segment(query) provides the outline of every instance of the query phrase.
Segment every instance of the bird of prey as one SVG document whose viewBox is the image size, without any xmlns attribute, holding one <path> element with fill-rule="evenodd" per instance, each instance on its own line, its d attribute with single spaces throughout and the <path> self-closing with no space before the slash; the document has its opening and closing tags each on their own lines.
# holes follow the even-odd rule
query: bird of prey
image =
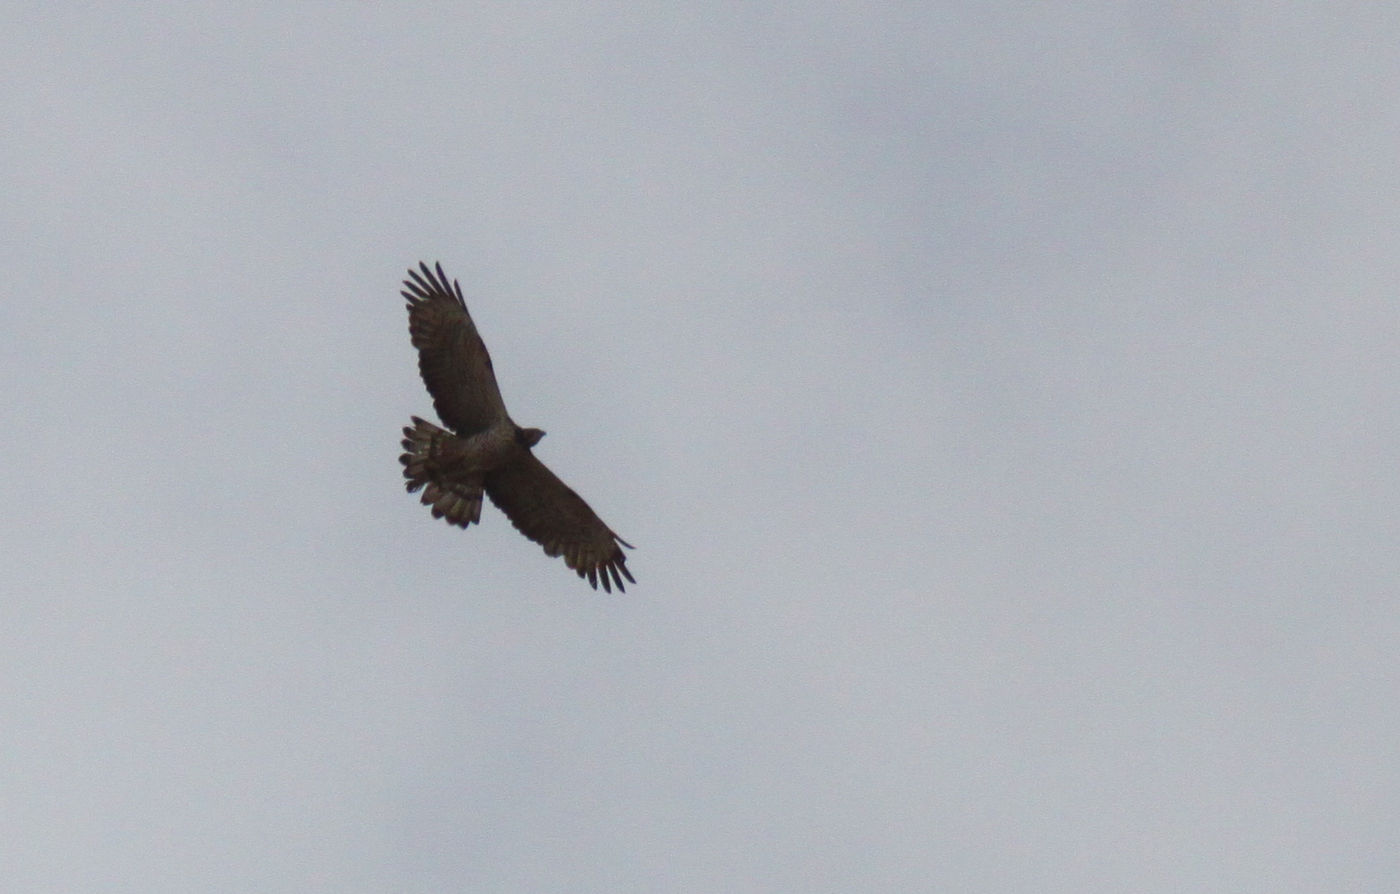
<svg viewBox="0 0 1400 894">
<path fill-rule="evenodd" d="M 546 433 L 536 428 L 521 428 L 509 416 L 497 385 L 490 356 L 467 310 L 460 285 L 447 279 L 439 262 L 434 271 L 420 261 L 420 272 L 410 269 L 401 294 L 406 298 L 412 344 L 419 352 L 419 371 L 446 430 L 415 416 L 404 432 L 402 463 L 409 493 L 422 489 L 421 503 L 431 506 L 432 515 L 464 528 L 480 520 L 483 491 L 523 535 L 542 545 L 548 557 L 562 556 L 568 567 L 609 593 L 613 585 L 624 592 L 623 579 L 636 583 L 626 567 L 622 546 L 633 548 L 608 527 L 579 496 L 534 456 L 531 449 Z"/>
</svg>

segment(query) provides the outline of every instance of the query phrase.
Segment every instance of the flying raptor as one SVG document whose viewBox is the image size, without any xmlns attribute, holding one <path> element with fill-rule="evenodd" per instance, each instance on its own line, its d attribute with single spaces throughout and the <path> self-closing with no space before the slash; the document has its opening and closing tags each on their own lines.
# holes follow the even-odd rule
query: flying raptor
<svg viewBox="0 0 1400 894">
<path fill-rule="evenodd" d="M 432 515 L 464 528 L 480 520 L 483 491 L 523 535 L 542 545 L 546 555 L 560 558 L 595 588 L 624 590 L 623 579 L 636 583 L 626 567 L 622 546 L 633 548 L 608 527 L 579 496 L 534 456 L 531 449 L 546 433 L 537 428 L 521 428 L 509 416 L 498 388 L 489 354 L 467 310 L 460 285 L 447 279 L 439 262 L 434 271 L 420 261 L 420 272 L 410 269 L 401 294 L 406 298 L 412 344 L 419 352 L 419 371 L 446 430 L 415 416 L 404 432 L 402 463 L 408 492 L 423 490 L 421 502 L 431 507 Z"/>
</svg>

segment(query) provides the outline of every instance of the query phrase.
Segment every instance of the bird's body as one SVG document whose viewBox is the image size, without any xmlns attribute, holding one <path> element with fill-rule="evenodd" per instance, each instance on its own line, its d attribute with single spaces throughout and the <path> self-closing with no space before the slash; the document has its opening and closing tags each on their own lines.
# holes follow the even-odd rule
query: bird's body
<svg viewBox="0 0 1400 894">
<path fill-rule="evenodd" d="M 563 556 L 567 565 L 596 588 L 600 580 L 606 592 L 614 585 L 623 590 L 623 579 L 635 582 L 626 567 L 622 546 L 631 547 L 602 522 L 587 504 L 533 455 L 532 449 L 546 433 L 538 429 L 520 427 L 509 417 L 497 386 L 490 357 L 470 317 L 459 284 L 448 281 L 439 264 L 435 271 L 420 263 L 421 275 L 412 269 L 404 283 L 412 342 L 418 350 L 420 373 L 448 430 L 416 417 L 404 431 L 402 462 L 409 492 L 423 489 L 422 502 L 431 506 L 433 515 L 465 528 L 480 519 L 483 491 L 525 536 L 541 544 L 549 556 Z"/>
</svg>

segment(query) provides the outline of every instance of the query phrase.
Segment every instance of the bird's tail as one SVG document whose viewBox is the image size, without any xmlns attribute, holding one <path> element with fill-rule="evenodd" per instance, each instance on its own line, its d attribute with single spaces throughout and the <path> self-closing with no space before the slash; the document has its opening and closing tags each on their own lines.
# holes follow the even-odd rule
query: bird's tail
<svg viewBox="0 0 1400 894">
<path fill-rule="evenodd" d="M 420 502 L 430 506 L 433 516 L 465 528 L 472 523 L 480 521 L 483 495 L 482 475 L 454 475 L 439 459 L 444 455 L 443 446 L 458 436 L 418 417 L 412 417 L 413 426 L 404 428 L 402 446 L 406 452 L 400 457 L 409 493 L 424 489 Z"/>
</svg>

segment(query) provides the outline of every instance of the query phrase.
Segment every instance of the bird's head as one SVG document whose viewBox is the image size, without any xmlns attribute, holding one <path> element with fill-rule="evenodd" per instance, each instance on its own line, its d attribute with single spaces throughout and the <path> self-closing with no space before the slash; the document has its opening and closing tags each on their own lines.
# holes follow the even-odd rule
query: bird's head
<svg viewBox="0 0 1400 894">
<path fill-rule="evenodd" d="M 546 434 L 544 431 L 537 428 L 521 428 L 517 425 L 516 430 L 516 441 L 526 448 L 532 447 L 538 443 Z"/>
</svg>

